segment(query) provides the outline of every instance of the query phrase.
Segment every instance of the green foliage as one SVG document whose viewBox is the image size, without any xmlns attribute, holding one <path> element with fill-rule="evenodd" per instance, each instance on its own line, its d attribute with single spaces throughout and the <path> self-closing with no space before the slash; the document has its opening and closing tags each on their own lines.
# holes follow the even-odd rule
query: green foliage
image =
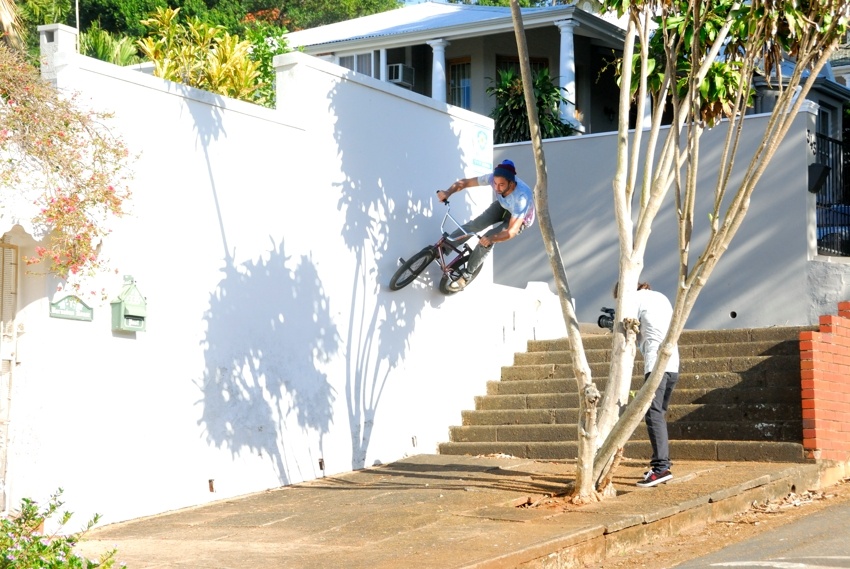
<svg viewBox="0 0 850 569">
<path fill-rule="evenodd" d="M 115 64 L 123 66 L 140 62 L 135 42 L 132 38 L 126 36 L 119 38 L 104 30 L 95 22 L 87 32 L 80 33 L 80 51 L 85 55 Z"/>
<path fill-rule="evenodd" d="M 85 534 L 98 523 L 100 516 L 96 514 L 88 523 L 83 531 L 66 535 L 59 535 L 62 528 L 70 521 L 72 514 L 68 512 L 62 512 L 58 528 L 51 536 L 43 533 L 46 522 L 58 514 L 63 504 L 59 499 L 62 492 L 61 487 L 49 500 L 46 506 L 41 510 L 33 500 L 23 499 L 20 514 L 12 518 L 0 519 L 0 569 L 108 569 L 114 566 L 116 550 L 107 551 L 97 560 L 80 557 L 73 550 Z"/>
<path fill-rule="evenodd" d="M 373 14 L 401 7 L 402 3 L 398 0 L 285 0 L 280 7 L 282 22 L 289 30 L 300 30 L 338 22 Z"/>
<path fill-rule="evenodd" d="M 255 102 L 271 108 L 275 107 L 276 93 L 276 74 L 273 64 L 274 56 L 287 52 L 286 43 L 284 37 L 286 30 L 275 25 L 260 21 L 256 22 L 246 27 L 246 38 L 250 43 L 249 55 L 250 59 L 258 64 L 259 82 Z"/>
<path fill-rule="evenodd" d="M 499 6 L 506 7 L 510 6 L 510 0 L 448 0 L 448 3 L 485 6 Z M 518 5 L 521 7 L 531 7 L 546 6 L 550 5 L 549 0 L 518 0 Z"/>
<path fill-rule="evenodd" d="M 249 41 L 240 41 L 238 36 L 231 35 L 221 26 L 214 26 L 192 18 L 185 26 L 177 20 L 181 9 L 159 8 L 150 19 L 141 22 L 152 29 L 151 35 L 137 42 L 141 50 L 155 65 L 154 74 L 159 77 L 230 97 L 253 102 L 257 102 L 258 80 L 260 76 L 259 63 L 249 57 L 251 46 Z"/>
<path fill-rule="evenodd" d="M 183 16 L 189 19 L 195 19 L 214 26 L 220 26 L 233 36 L 243 34 L 244 30 L 242 22 L 247 12 L 241 0 L 217 0 L 213 1 L 201 0 L 178 0 L 169 2 L 169 7 L 180 8 Z"/>
<path fill-rule="evenodd" d="M 512 69 L 499 71 L 499 78 L 487 89 L 487 93 L 496 98 L 496 105 L 490 116 L 495 120 L 494 141 L 497 144 L 531 140 L 531 136 L 527 110 L 523 89 L 522 78 Z M 573 135 L 576 129 L 570 124 L 562 122 L 559 113 L 561 104 L 567 102 L 560 88 L 552 82 L 548 69 L 544 69 L 532 74 L 533 91 L 536 98 L 541 137 L 545 139 Z"/>
<path fill-rule="evenodd" d="M 733 0 L 718 0 L 708 3 L 697 3 L 698 11 L 692 9 L 688 3 L 681 0 L 670 4 L 654 18 L 658 28 L 648 44 L 647 83 L 651 93 L 658 94 L 669 67 L 675 70 L 675 96 L 683 100 L 691 90 L 690 82 L 698 69 L 691 66 L 701 66 L 708 55 L 708 51 L 727 23 L 732 23 L 723 51 L 710 65 L 705 78 L 694 88 L 695 102 L 690 112 L 710 127 L 739 111 L 736 101 L 740 92 L 744 106 L 751 105 L 755 92 L 742 75 L 743 62 L 749 57 L 760 62 L 759 72 L 769 81 L 775 81 L 784 57 L 796 57 L 802 41 L 813 41 L 812 30 L 819 29 L 824 35 L 818 40 L 822 42 L 846 35 L 846 21 L 837 22 L 838 14 L 830 12 L 829 6 L 814 2 L 737 3 Z M 645 3 L 626 0 L 609 0 L 604 6 L 621 14 L 631 8 L 641 8 Z M 636 94 L 640 79 L 640 54 L 633 56 L 631 94 Z M 675 62 L 667 66 L 668 54 L 675 54 Z M 832 23 L 839 24 L 828 30 Z"/>
<path fill-rule="evenodd" d="M 56 90 L 41 78 L 40 72 L 16 53 L 0 44 L 0 188 L 0 194 L 11 192 L 24 195 L 24 199 L 11 202 L 36 204 L 39 209 L 32 222 L 51 236 L 49 246 L 36 248 L 37 257 L 24 259 L 28 265 L 49 261 L 50 271 L 62 278 L 89 275 L 104 267 L 96 249 L 104 236 L 109 233 L 108 221 L 123 214 L 123 205 L 131 193 L 121 186 L 129 175 L 127 167 L 128 153 L 123 141 L 111 134 L 106 125 L 108 114 L 78 109 L 74 96 L 60 96 Z"/>
<path fill-rule="evenodd" d="M 208 3 L 203 0 L 80 0 L 80 11 L 81 29 L 86 30 L 96 22 L 105 30 L 117 36 L 128 36 L 139 39 L 146 35 L 147 29 L 142 21 L 148 18 L 158 9 L 172 8 L 181 10 L 182 16 L 196 19 L 214 26 L 223 26 L 230 34 L 240 34 L 243 30 L 242 20 L 247 12 L 239 0 L 213 0 Z M 74 25 L 73 15 L 68 20 L 68 25 Z"/>
<path fill-rule="evenodd" d="M 97 22 L 98 27 L 116 36 L 129 36 L 137 39 L 143 37 L 146 32 L 146 27 L 140 22 L 159 7 L 164 7 L 166 4 L 165 0 L 80 0 L 79 5 L 81 30 L 87 30 Z M 66 23 L 70 25 L 75 25 L 73 13 Z"/>
<path fill-rule="evenodd" d="M 71 13 L 71 4 L 70 0 L 28 0 L 18 3 L 19 12 L 22 18 L 28 25 L 33 26 L 55 23 L 63 21 L 65 17 Z"/>
<path fill-rule="evenodd" d="M 39 45 L 39 39 L 36 30 L 37 26 L 64 21 L 67 16 L 72 13 L 71 0 L 26 0 L 14 3 L 21 23 L 21 38 L 28 52 L 38 55 Z"/>
</svg>

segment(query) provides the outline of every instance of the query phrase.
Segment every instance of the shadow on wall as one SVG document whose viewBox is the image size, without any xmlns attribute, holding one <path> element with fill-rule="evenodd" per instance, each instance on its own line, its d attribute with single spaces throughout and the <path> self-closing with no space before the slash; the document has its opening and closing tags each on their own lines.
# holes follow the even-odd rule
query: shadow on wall
<svg viewBox="0 0 850 569">
<path fill-rule="evenodd" d="M 289 484 L 291 468 L 298 469 L 298 465 L 289 463 L 284 445 L 287 418 L 294 412 L 299 426 L 323 434 L 329 430 L 334 395 L 326 374 L 316 368 L 338 351 L 338 334 L 329 313 L 329 304 L 314 264 L 308 257 L 293 259 L 286 256 L 283 244 L 271 243 L 269 254 L 262 260 L 236 266 L 228 244 L 209 150 L 212 142 L 225 135 L 219 105 L 190 104 L 199 142 L 204 149 L 211 191 L 218 216 L 224 262 L 223 277 L 209 300 L 209 309 L 204 315 L 207 331 L 203 344 L 205 361 L 203 380 L 200 384 L 202 413 L 198 423 L 204 428 L 207 440 L 219 448 L 228 448 L 234 457 L 245 451 L 272 460 L 281 484 Z"/>
<path fill-rule="evenodd" d="M 351 308 L 345 345 L 345 394 L 352 441 L 352 469 L 364 468 L 380 402 L 391 372 L 403 358 L 416 322 L 427 302 L 442 302 L 442 297 L 431 294 L 417 294 L 413 303 L 410 296 L 389 292 L 386 285 L 396 268 L 398 257 L 411 255 L 439 236 L 439 221 L 432 216 L 437 205 L 435 191 L 427 180 L 448 178 L 462 171 L 461 142 L 453 129 L 451 116 L 429 108 L 416 108 L 408 103 L 401 104 L 391 95 L 343 80 L 330 94 L 329 113 L 336 118 L 334 131 L 345 180 L 335 188 L 339 193 L 338 208 L 345 213 L 345 224 L 341 232 L 344 242 L 356 261 L 356 268 L 351 277 Z M 425 242 L 417 240 L 423 226 L 430 229 Z M 375 104 L 375 97 L 386 97 L 386 104 Z M 462 218 L 469 211 L 459 207 L 457 211 Z M 416 187 L 427 182 L 429 187 Z"/>
<path fill-rule="evenodd" d="M 289 463 L 282 443 L 287 440 L 285 430 L 286 418 L 294 412 L 300 427 L 324 434 L 328 432 L 335 395 L 326 375 L 316 365 L 327 361 L 338 349 L 338 335 L 329 312 L 329 303 L 314 265 L 309 258 L 288 259 L 281 244 L 266 260 L 225 268 L 223 278 L 212 297 L 206 314 L 205 375 L 201 386 L 203 413 L 199 422 L 206 428 L 207 439 L 218 447 L 228 447 L 235 457 L 245 448 L 254 454 L 272 458 L 282 485 L 290 482 L 290 469 L 299 467 Z"/>
</svg>

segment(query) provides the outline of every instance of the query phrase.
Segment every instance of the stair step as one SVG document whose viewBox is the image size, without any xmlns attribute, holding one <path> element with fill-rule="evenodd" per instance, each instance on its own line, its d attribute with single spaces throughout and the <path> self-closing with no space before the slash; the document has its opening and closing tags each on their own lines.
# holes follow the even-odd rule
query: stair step
<svg viewBox="0 0 850 569">
<path fill-rule="evenodd" d="M 746 389 L 676 388 L 671 396 L 671 405 L 694 404 L 738 404 L 754 402 L 769 403 L 782 403 L 801 406 L 801 393 L 799 387 L 757 387 Z M 567 409 L 579 407 L 579 394 L 573 393 L 558 393 L 487 395 L 475 397 L 475 410 L 544 409 Z"/>
<path fill-rule="evenodd" d="M 802 434 L 802 420 L 767 421 L 753 422 L 713 420 L 686 420 L 680 421 L 668 422 L 668 433 L 671 440 L 699 440 L 703 439 L 784 442 L 800 441 Z M 508 443 L 525 442 L 571 441 L 577 440 L 577 428 L 575 423 L 565 424 L 480 425 L 450 427 L 450 442 L 504 442 Z M 648 440 L 645 424 L 640 424 L 635 430 L 629 440 Z"/>
<path fill-rule="evenodd" d="M 728 372 L 747 373 L 753 375 L 760 375 L 787 372 L 793 372 L 799 375 L 800 365 L 799 353 L 791 355 L 728 357 L 693 359 L 688 360 L 680 359 L 680 373 L 707 373 Z M 500 376 L 501 380 L 545 379 L 556 378 L 575 379 L 572 363 L 560 363 L 502 366 Z M 609 374 L 610 362 L 589 363 L 592 378 L 606 378 Z M 643 363 L 635 364 L 632 374 L 639 375 L 643 370 Z"/>
<path fill-rule="evenodd" d="M 801 331 L 819 330 L 817 327 L 772 327 L 768 328 L 715 330 L 684 330 L 678 342 L 680 348 L 691 345 L 708 345 L 724 343 L 774 342 L 797 341 Z M 527 351 L 531 352 L 542 351 L 566 351 L 570 349 L 568 338 L 564 338 L 544 340 L 532 340 L 527 343 Z M 586 334 L 582 336 L 582 342 L 585 349 L 611 349 L 612 341 L 610 332 L 597 334 Z"/>
<path fill-rule="evenodd" d="M 702 359 L 720 357 L 740 357 L 786 355 L 799 356 L 799 341 L 795 339 L 778 343 L 774 341 L 747 342 L 727 344 L 726 343 L 712 344 L 679 345 L 680 359 Z M 572 365 L 572 350 L 553 350 L 549 351 L 519 352 L 514 355 L 514 366 L 530 365 L 561 364 Z M 611 348 L 610 344 L 605 348 L 585 349 L 586 359 L 591 363 L 600 363 L 610 361 Z M 637 353 L 636 361 L 642 361 L 641 355 Z"/>
<path fill-rule="evenodd" d="M 724 421 L 733 422 L 737 421 L 770 422 L 775 421 L 778 417 L 784 420 L 800 422 L 802 418 L 801 405 L 761 403 L 742 404 L 692 404 L 674 405 L 669 408 L 667 414 L 668 424 L 692 422 Z M 577 422 L 579 411 L 577 407 L 568 409 L 506 409 L 462 411 L 462 426 L 481 426 L 547 424 L 573 424 Z"/>
<path fill-rule="evenodd" d="M 770 374 L 756 372 L 752 373 L 746 372 L 688 373 L 680 374 L 677 389 L 697 388 L 704 389 L 746 389 L 770 387 L 793 387 L 799 390 L 800 380 L 799 369 L 781 374 L 776 373 Z M 578 393 L 578 386 L 575 379 L 559 378 L 547 379 L 511 379 L 487 382 L 487 395 L 558 393 Z M 630 390 L 634 391 L 640 389 L 646 379 L 642 375 L 632 377 Z M 607 377 L 593 380 L 599 390 L 603 390 L 607 384 Z"/>
<path fill-rule="evenodd" d="M 675 460 L 786 462 L 805 462 L 802 444 L 789 442 L 738 441 L 720 441 L 714 440 L 686 441 L 670 440 L 670 454 L 674 464 L 672 469 L 675 474 Z M 573 441 L 561 441 L 557 442 L 531 442 L 513 443 L 499 442 L 443 443 L 438 446 L 438 453 L 446 455 L 468 455 L 475 456 L 499 454 L 505 454 L 516 457 L 538 460 L 575 460 L 577 453 L 577 443 Z M 624 448 L 624 456 L 628 458 L 648 461 L 652 451 L 649 441 L 629 441 Z"/>
<path fill-rule="evenodd" d="M 698 421 L 688 420 L 668 423 L 668 438 L 679 440 L 701 440 L 705 439 L 726 440 L 798 442 L 802 440 L 802 420 L 780 420 L 749 422 L 736 421 L 732 422 L 726 422 L 719 420 Z M 648 440 L 644 426 L 636 430 L 632 439 Z"/>
</svg>

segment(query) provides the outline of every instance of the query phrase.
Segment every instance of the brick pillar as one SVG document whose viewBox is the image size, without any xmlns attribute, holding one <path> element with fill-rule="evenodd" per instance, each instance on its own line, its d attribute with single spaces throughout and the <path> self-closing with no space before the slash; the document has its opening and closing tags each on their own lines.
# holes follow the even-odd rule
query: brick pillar
<svg viewBox="0 0 850 569">
<path fill-rule="evenodd" d="M 843 461 L 850 459 L 850 302 L 845 301 L 838 304 L 838 314 L 820 316 L 820 331 L 805 331 L 800 334 L 803 435 L 803 445 L 806 458 Z"/>
</svg>

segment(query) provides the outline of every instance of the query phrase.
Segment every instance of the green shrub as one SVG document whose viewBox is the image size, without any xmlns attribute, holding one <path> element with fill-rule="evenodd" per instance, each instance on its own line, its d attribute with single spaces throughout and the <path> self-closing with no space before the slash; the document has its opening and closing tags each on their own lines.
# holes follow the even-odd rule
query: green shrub
<svg viewBox="0 0 850 569">
<path fill-rule="evenodd" d="M 276 99 L 276 71 L 273 64 L 273 58 L 277 55 L 285 53 L 290 50 L 286 47 L 285 29 L 262 21 L 255 21 L 246 24 L 245 34 L 246 40 L 251 43 L 249 50 L 249 58 L 258 64 L 259 75 L 258 80 L 258 88 L 255 94 L 255 102 L 270 108 L 274 108 Z"/>
<path fill-rule="evenodd" d="M 496 106 L 490 115 L 494 120 L 494 144 L 527 141 L 531 139 L 529 122 L 521 77 L 512 69 L 498 71 L 499 77 L 487 89 L 487 93 L 496 98 Z M 568 122 L 561 122 L 559 114 L 561 104 L 567 101 L 560 87 L 554 84 L 549 74 L 549 70 L 545 68 L 532 73 L 533 91 L 536 99 L 541 138 L 545 139 L 573 135 L 576 131 L 575 127 Z"/>
<path fill-rule="evenodd" d="M 80 52 L 94 58 L 121 66 L 139 63 L 141 59 L 138 55 L 134 40 L 128 36 L 118 37 L 101 28 L 97 21 L 91 24 L 89 30 L 80 34 Z"/>
<path fill-rule="evenodd" d="M 74 548 L 83 536 L 98 523 L 100 516 L 96 514 L 88 523 L 85 529 L 77 533 L 66 535 L 60 533 L 73 515 L 68 512 L 63 512 L 57 529 L 49 535 L 43 533 L 47 521 L 58 513 L 63 503 L 59 499 L 62 492 L 61 487 L 49 500 L 43 510 L 32 500 L 23 498 L 21 512 L 16 516 L 0 520 L 0 569 L 108 569 L 114 566 L 117 550 L 113 549 L 101 555 L 100 559 L 96 560 L 87 559 L 76 554 Z"/>
</svg>

